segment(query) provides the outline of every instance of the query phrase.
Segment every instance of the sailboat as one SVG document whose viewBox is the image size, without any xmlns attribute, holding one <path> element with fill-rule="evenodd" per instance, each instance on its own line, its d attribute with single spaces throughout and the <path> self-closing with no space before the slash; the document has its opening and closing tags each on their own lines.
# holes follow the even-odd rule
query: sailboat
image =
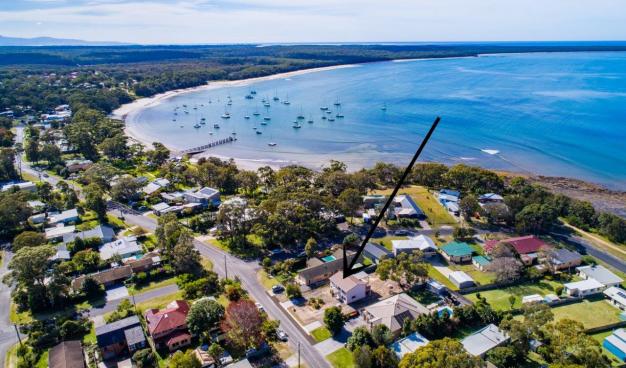
<svg viewBox="0 0 626 368">
<path fill-rule="evenodd" d="M 244 97 L 247 99 L 252 99 L 255 97 L 253 96 L 254 95 L 248 94 Z"/>
<path fill-rule="evenodd" d="M 300 108 L 300 112 L 298 116 L 297 117 L 298 120 L 304 120 L 305 118 L 302 111 L 302 108 Z"/>
<path fill-rule="evenodd" d="M 257 111 L 259 110 L 254 110 L 256 111 L 252 114 L 255 116 L 259 116 L 261 114 Z"/>
<path fill-rule="evenodd" d="M 202 126 L 199 124 L 195 124 L 194 127 L 196 129 L 198 129 Z"/>
<path fill-rule="evenodd" d="M 288 94 L 283 101 L 283 104 L 288 105 L 290 105 L 289 99 L 288 98 Z"/>
<path fill-rule="evenodd" d="M 245 115 L 244 118 L 244 119 L 249 120 L 250 118 L 250 116 L 249 115 Z"/>
<path fill-rule="evenodd" d="M 260 130 L 256 130 L 256 134 L 259 135 L 263 134 L 262 133 Z"/>
<path fill-rule="evenodd" d="M 250 91 L 251 96 L 252 95 L 256 95 L 257 94 L 256 90 L 252 89 Z"/>
<path fill-rule="evenodd" d="M 220 128 L 219 124 L 215 123 L 213 126 L 214 129 L 219 129 Z"/>
<path fill-rule="evenodd" d="M 337 113 L 336 116 L 336 118 L 344 118 L 344 115 L 341 113 Z"/>
<path fill-rule="evenodd" d="M 271 119 L 271 117 L 267 116 L 262 119 L 265 121 L 270 121 Z"/>
<path fill-rule="evenodd" d="M 274 101 L 278 101 L 280 100 L 277 94 L 277 92 L 275 92 L 275 94 L 273 98 Z"/>
<path fill-rule="evenodd" d="M 312 117 L 311 116 L 307 122 L 310 124 L 314 123 L 314 121 Z"/>
<path fill-rule="evenodd" d="M 269 141 L 268 146 L 273 147 L 277 145 L 278 144 L 274 142 L 270 142 Z"/>
<path fill-rule="evenodd" d="M 336 106 L 341 106 L 341 101 L 340 103 L 339 99 L 338 97 L 334 104 Z"/>
<path fill-rule="evenodd" d="M 300 129 L 302 127 L 297 120 L 293 125 L 292 128 L 296 129 Z"/>
<path fill-rule="evenodd" d="M 387 110 L 387 106 L 385 102 L 381 108 L 381 110 L 386 111 Z"/>
</svg>

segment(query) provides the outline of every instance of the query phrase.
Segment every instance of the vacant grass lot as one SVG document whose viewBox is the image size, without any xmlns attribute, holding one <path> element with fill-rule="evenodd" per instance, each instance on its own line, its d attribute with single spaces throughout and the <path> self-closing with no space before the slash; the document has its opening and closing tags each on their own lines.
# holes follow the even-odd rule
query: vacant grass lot
<svg viewBox="0 0 626 368">
<path fill-rule="evenodd" d="M 620 311 L 619 309 L 612 306 L 605 300 L 592 301 L 584 300 L 582 302 L 553 308 L 552 310 L 554 314 L 555 320 L 568 319 L 577 321 L 583 324 L 587 329 L 606 325 L 620 321 L 619 317 Z"/>
<path fill-rule="evenodd" d="M 320 327 L 316 329 L 315 329 L 310 332 L 311 336 L 318 342 L 324 341 L 332 336 L 331 332 L 325 327 Z"/>
<path fill-rule="evenodd" d="M 546 280 L 542 280 L 538 282 L 527 283 L 500 289 L 485 291 L 478 293 L 467 294 L 466 297 L 473 301 L 478 301 L 477 295 L 479 294 L 487 300 L 494 309 L 501 310 L 510 310 L 511 308 L 509 298 L 512 294 L 515 298 L 514 308 L 519 308 L 521 305 L 521 301 L 523 296 L 534 294 L 538 294 L 544 296 L 548 294 L 555 293 L 556 286 L 560 285 L 558 282 Z"/>
<path fill-rule="evenodd" d="M 333 367 L 338 368 L 351 368 L 355 367 L 353 358 L 352 353 L 345 348 L 342 348 L 338 350 L 326 356 L 326 357 Z"/>
<path fill-rule="evenodd" d="M 137 309 L 143 314 L 146 310 L 151 309 L 161 309 L 163 308 L 172 301 L 176 300 L 183 299 L 183 291 L 178 291 L 173 293 L 154 298 L 143 302 L 137 303 Z"/>
<path fill-rule="evenodd" d="M 398 194 L 409 194 L 417 204 L 424 212 L 428 218 L 432 226 L 451 225 L 457 224 L 455 220 L 437 200 L 436 196 L 429 192 L 425 187 L 419 186 L 408 186 L 400 190 Z M 387 195 L 391 194 L 392 190 L 393 189 L 381 190 L 372 192 L 375 194 L 382 194 Z"/>
</svg>

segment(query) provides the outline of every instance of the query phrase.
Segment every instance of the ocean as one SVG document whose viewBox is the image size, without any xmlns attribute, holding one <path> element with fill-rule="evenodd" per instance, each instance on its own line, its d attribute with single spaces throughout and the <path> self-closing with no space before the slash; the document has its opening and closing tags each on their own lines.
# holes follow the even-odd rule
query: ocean
<svg viewBox="0 0 626 368">
<path fill-rule="evenodd" d="M 350 169 L 373 166 L 378 160 L 402 165 L 408 163 L 436 115 L 443 119 L 419 161 L 435 161 L 450 164 L 463 163 L 489 168 L 545 175 L 570 177 L 598 183 L 612 189 L 626 190 L 626 52 L 582 52 L 491 55 L 469 58 L 433 59 L 372 63 L 263 81 L 248 85 L 196 91 L 176 95 L 132 114 L 127 121 L 131 129 L 149 140 L 159 141 L 174 149 L 187 149 L 236 134 L 237 142 L 211 147 L 209 154 L 277 165 L 295 163 L 318 168 L 332 159 L 344 161 Z M 298 129 L 292 127 L 299 115 L 305 116 Z M 262 98 L 269 100 L 270 107 L 263 107 Z M 256 92 L 253 99 L 245 98 L 252 90 Z M 220 118 L 226 111 L 231 119 Z M 287 98 L 289 105 L 282 103 Z"/>
</svg>

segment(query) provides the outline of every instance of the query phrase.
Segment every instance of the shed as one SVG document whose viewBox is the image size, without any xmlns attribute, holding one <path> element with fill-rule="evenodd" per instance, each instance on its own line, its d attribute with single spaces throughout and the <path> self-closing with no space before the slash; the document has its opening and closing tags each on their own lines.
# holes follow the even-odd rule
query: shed
<svg viewBox="0 0 626 368">
<path fill-rule="evenodd" d="M 388 250 L 384 247 L 373 243 L 368 242 L 364 248 L 363 253 L 364 256 L 370 259 L 377 264 L 383 257 L 389 258 L 393 258 L 393 253 Z"/>
<path fill-rule="evenodd" d="M 470 287 L 475 286 L 475 281 L 466 273 L 462 271 L 454 271 L 449 274 L 448 277 L 452 283 L 456 285 L 459 289 L 467 288 Z"/>
<path fill-rule="evenodd" d="M 461 342 L 467 352 L 474 356 L 484 357 L 487 352 L 499 346 L 508 341 L 510 337 L 503 331 L 493 324 L 489 324 L 489 325 L 462 340 Z"/>
<path fill-rule="evenodd" d="M 606 337 L 603 342 L 603 347 L 605 348 L 618 358 L 622 362 L 626 360 L 626 331 L 623 329 L 619 329 L 614 331 L 612 335 Z"/>
<path fill-rule="evenodd" d="M 489 265 L 491 263 L 491 259 L 490 258 L 485 256 L 479 255 L 480 256 L 476 256 L 472 257 L 472 264 L 478 269 L 482 271 L 483 271 L 485 267 Z"/>
</svg>

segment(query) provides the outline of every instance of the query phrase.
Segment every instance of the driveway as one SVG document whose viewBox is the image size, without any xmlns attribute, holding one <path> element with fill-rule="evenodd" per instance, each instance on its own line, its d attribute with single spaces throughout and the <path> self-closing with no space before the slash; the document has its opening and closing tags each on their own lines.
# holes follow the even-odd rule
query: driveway
<svg viewBox="0 0 626 368">
<path fill-rule="evenodd" d="M 320 354 L 326 356 L 344 347 L 348 339 L 351 335 L 351 333 L 345 329 L 341 329 L 343 330 L 336 336 L 330 338 L 318 343 L 314 346 Z"/>
</svg>

